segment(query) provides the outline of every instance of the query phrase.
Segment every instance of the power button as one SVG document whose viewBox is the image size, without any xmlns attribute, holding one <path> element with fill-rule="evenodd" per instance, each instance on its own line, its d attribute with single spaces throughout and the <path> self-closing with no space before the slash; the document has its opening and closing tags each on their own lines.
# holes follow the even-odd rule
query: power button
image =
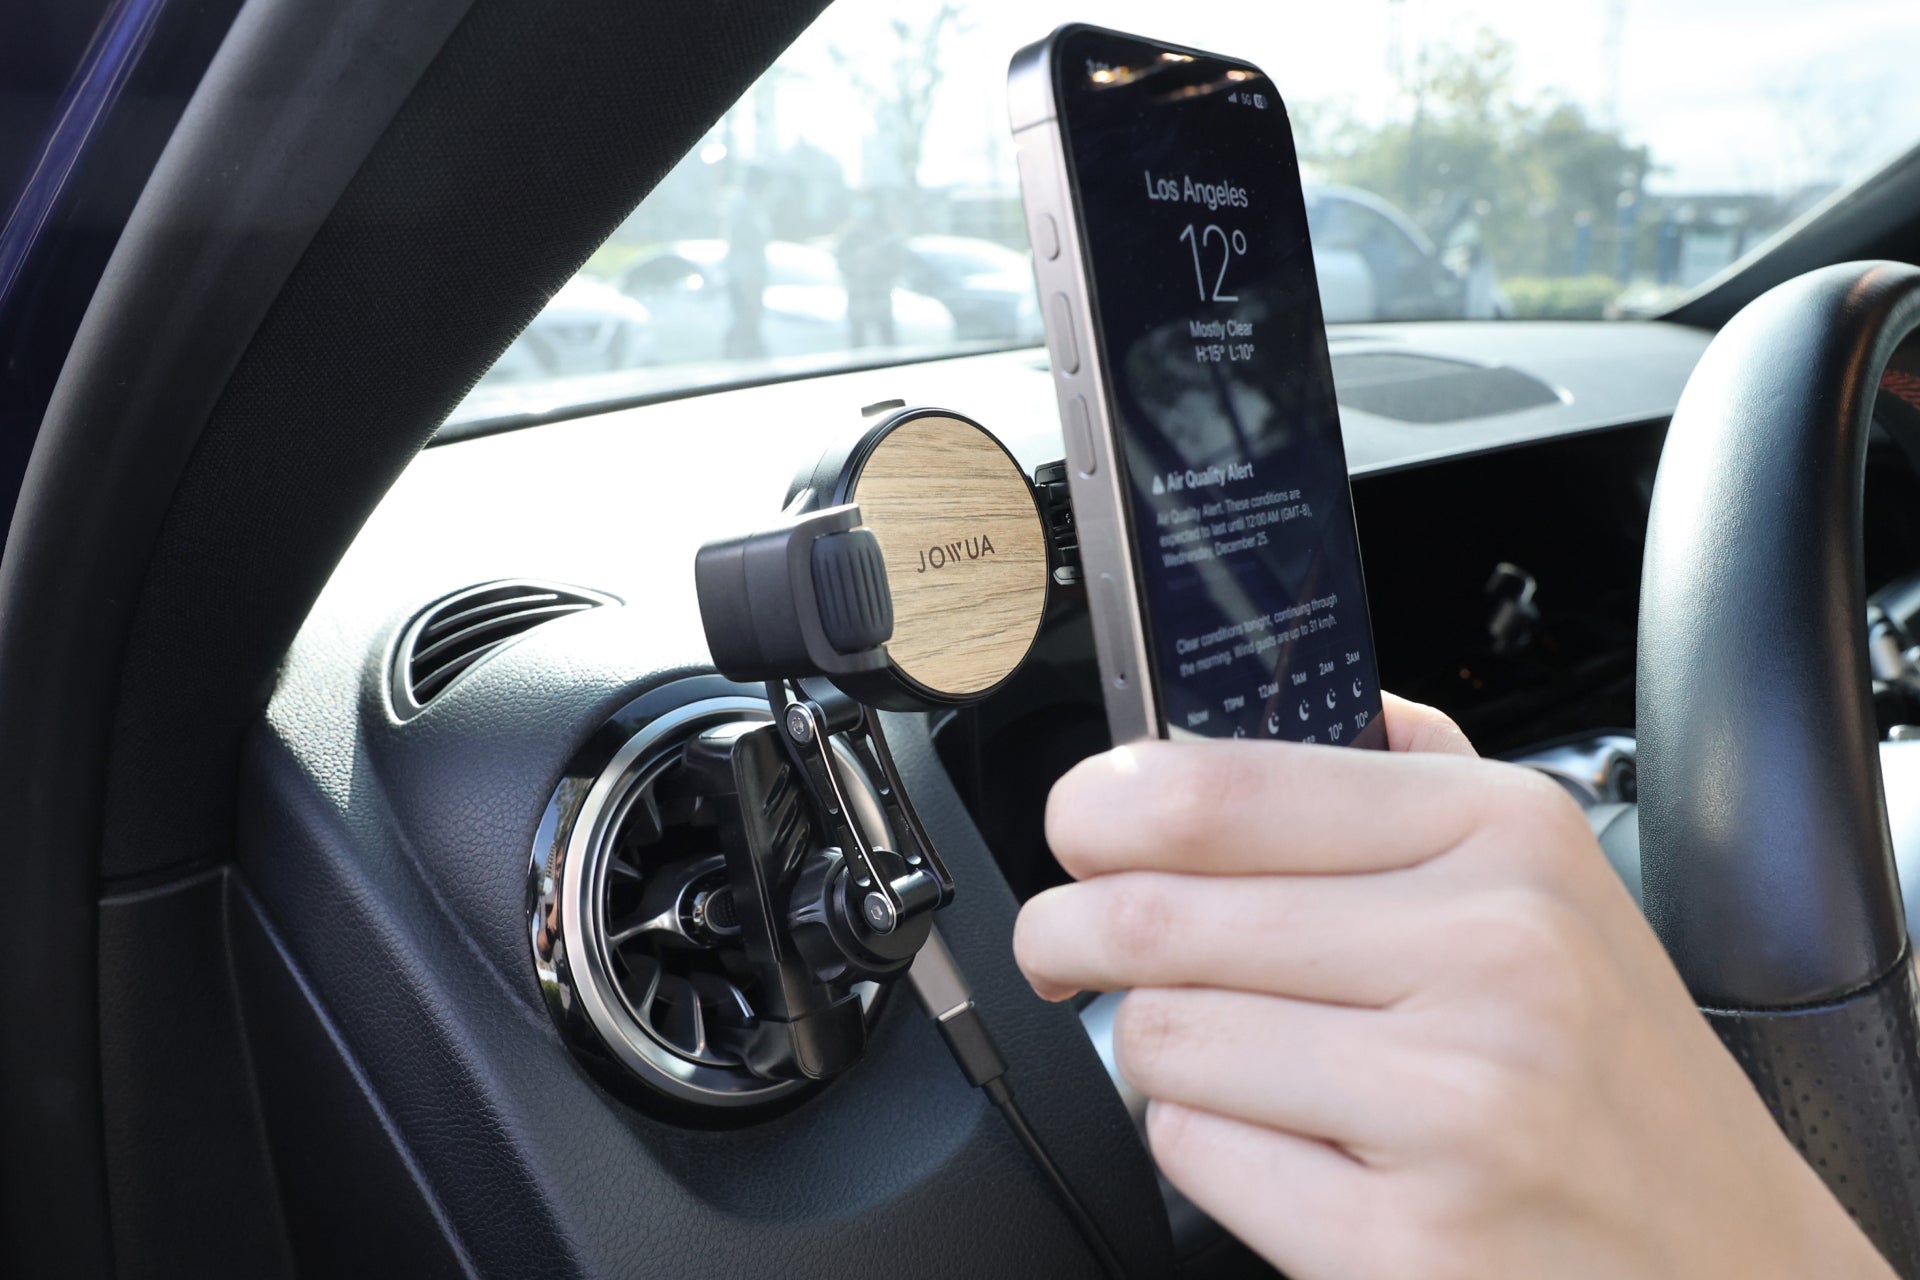
<svg viewBox="0 0 1920 1280">
<path fill-rule="evenodd" d="M 1110 572 L 1101 572 L 1095 581 L 1093 600 L 1094 607 L 1102 614 L 1102 620 L 1115 635 L 1124 635 L 1128 620 L 1121 608 L 1121 587 Z M 1130 679 L 1124 654 L 1117 645 L 1112 658 L 1114 665 L 1109 677 L 1115 690 L 1125 690 Z"/>
<path fill-rule="evenodd" d="M 1034 221 L 1034 249 L 1046 260 L 1052 261 L 1058 257 L 1061 247 L 1057 223 L 1051 214 L 1041 212 Z"/>
<path fill-rule="evenodd" d="M 1071 375 L 1078 371 L 1080 359 L 1074 337 L 1073 315 L 1070 301 L 1065 293 L 1057 292 L 1050 297 L 1049 304 L 1051 324 L 1047 326 L 1051 362 L 1056 372 Z"/>
</svg>

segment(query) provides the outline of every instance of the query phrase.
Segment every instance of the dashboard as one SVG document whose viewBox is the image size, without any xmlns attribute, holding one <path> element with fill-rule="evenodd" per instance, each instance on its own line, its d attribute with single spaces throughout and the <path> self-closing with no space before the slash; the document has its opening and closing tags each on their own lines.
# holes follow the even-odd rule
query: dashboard
<svg viewBox="0 0 1920 1280">
<path fill-rule="evenodd" d="M 247 758 L 239 859 L 259 925 L 240 932 L 336 1019 L 325 1034 L 357 1051 L 384 1129 L 408 1135 L 416 1183 L 475 1256 L 533 1266 L 543 1242 L 568 1240 L 588 1273 L 646 1271 L 645 1224 L 670 1220 L 711 1239 L 703 1274 L 738 1274 L 768 1243 L 832 1213 L 874 1223 L 913 1212 L 916 1248 L 1012 1275 L 1042 1256 L 1082 1257 L 1046 1193 L 919 1022 L 882 1009 L 868 1060 L 805 1109 L 731 1133 L 662 1122 L 602 1078 L 582 1076 L 554 1031 L 528 956 L 528 857 L 578 761 L 624 713 L 679 696 L 742 698 L 709 674 L 692 570 L 701 543 L 773 524 L 794 473 L 860 426 L 862 407 L 893 400 L 952 408 L 992 429 L 1030 474 L 1062 454 L 1045 355 L 1021 350 L 810 378 L 493 431 L 470 424 L 415 459 L 358 535 L 298 634 Z M 1648 499 L 1667 420 L 1708 335 L 1670 324 L 1444 324 L 1341 327 L 1331 344 L 1384 685 L 1449 711 L 1487 753 L 1587 760 L 1570 742 L 1631 742 L 1637 586 Z M 1113 1232 L 1148 1232 L 1123 1207 L 1159 1194 L 1124 1110 L 1074 1010 L 1039 1003 L 1014 970 L 1004 944 L 1019 901 L 1058 879 L 1039 821 L 1052 780 L 1107 741 L 1083 590 L 1057 581 L 1033 656 L 1011 683 L 965 712 L 889 718 L 902 774 L 961 887 L 940 926 L 992 1016 L 1031 1113 Z M 450 677 L 426 706 L 404 705 L 396 647 L 442 598 L 504 578 L 566 585 L 589 604 L 542 623 Z M 1890 441 L 1877 443 L 1869 470 L 1869 589 L 1914 570 L 1920 487 Z M 261 1063 L 265 1108 L 300 1130 L 309 1067 Z M 814 1257 L 821 1275 L 862 1270 L 861 1234 L 848 1232 L 843 1254 Z M 307 1188 L 317 1202 L 384 1192 L 377 1177 Z M 268 1022 L 298 1002 L 290 988 L 265 992 Z M 970 1232 L 984 1194 L 1004 1232 Z M 821 1169 L 800 1184 L 768 1171 Z M 344 1139 L 304 1127 L 319 1148 Z"/>
<path fill-rule="evenodd" d="M 1331 348 L 1384 686 L 1452 713 L 1486 753 L 1507 754 L 1575 733 L 1631 728 L 1635 602 L 1646 507 L 1666 421 L 1708 335 L 1661 323 L 1450 323 L 1336 327 Z M 645 670 L 699 666 L 706 659 L 691 577 L 694 552 L 705 541 L 770 523 L 795 471 L 859 424 L 861 407 L 894 399 L 953 408 L 992 429 L 1030 474 L 1062 453 L 1044 351 L 1021 350 L 839 374 L 715 393 L 483 435 L 471 425 L 422 454 L 391 491 L 339 567 L 290 657 L 283 701 L 308 671 L 332 672 L 343 650 L 375 655 L 429 601 L 481 582 L 517 577 L 571 584 L 624 600 L 633 661 Z M 1036 651 L 1014 683 L 986 703 L 932 725 L 943 763 L 1018 894 L 1031 893 L 1057 875 L 1041 843 L 1039 815 L 1052 780 L 1106 741 L 1083 589 L 1057 586 Z M 552 627 L 537 642 L 556 645 L 569 630 L 612 625 L 596 618 Z"/>
</svg>

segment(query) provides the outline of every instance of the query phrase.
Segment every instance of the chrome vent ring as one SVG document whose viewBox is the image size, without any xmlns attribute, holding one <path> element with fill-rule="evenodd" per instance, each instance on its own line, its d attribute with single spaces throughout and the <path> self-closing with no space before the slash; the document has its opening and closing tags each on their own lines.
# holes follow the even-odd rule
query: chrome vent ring
<svg viewBox="0 0 1920 1280">
<path fill-rule="evenodd" d="M 698 698 L 647 716 L 637 712 L 653 695 L 630 705 L 568 768 L 540 825 L 529 874 L 530 933 L 536 972 L 550 1010 L 571 1045 L 594 1064 L 617 1066 L 621 1078 L 640 1082 L 648 1099 L 663 1098 L 674 1104 L 737 1109 L 775 1103 L 804 1091 L 806 1082 L 766 1080 L 747 1070 L 738 1049 L 759 1013 L 719 839 L 719 803 L 704 795 L 680 760 L 686 743 L 707 729 L 732 722 L 771 720 L 765 700 L 745 695 Z M 852 807 L 876 840 L 885 838 L 883 812 L 871 784 L 845 755 L 839 760 Z"/>
</svg>

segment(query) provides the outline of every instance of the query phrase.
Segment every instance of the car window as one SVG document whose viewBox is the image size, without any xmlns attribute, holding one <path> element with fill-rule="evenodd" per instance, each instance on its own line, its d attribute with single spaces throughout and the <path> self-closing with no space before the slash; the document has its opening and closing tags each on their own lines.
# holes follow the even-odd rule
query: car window
<svg viewBox="0 0 1920 1280">
<path fill-rule="evenodd" d="M 1030 267 L 1025 255 L 989 242 L 968 240 L 956 237 L 922 236 L 913 238 L 909 243 L 910 250 L 941 274 L 955 280 L 970 275 L 987 275 L 1022 272 Z"/>
<path fill-rule="evenodd" d="M 621 287 L 624 291 L 641 296 L 679 289 L 696 290 L 706 286 L 705 274 L 699 266 L 683 257 L 672 253 L 663 253 L 642 260 L 629 267 L 621 276 Z"/>
<path fill-rule="evenodd" d="M 1409 234 L 1381 213 L 1351 199 L 1328 197 L 1316 201 L 1322 216 L 1310 220 L 1310 229 L 1316 250 L 1352 250 L 1394 272 L 1405 272 L 1426 265 L 1432 254 L 1417 244 Z"/>
<path fill-rule="evenodd" d="M 1068 0 L 836 0 L 663 180 L 588 262 L 582 274 L 611 290 L 564 298 L 567 317 L 542 313 L 455 415 L 468 420 L 589 401 L 684 393 L 724 383 L 1042 343 L 1003 91 L 1009 55 L 1065 20 L 1084 20 L 1252 59 L 1273 76 L 1286 100 L 1300 159 L 1324 312 L 1329 322 L 1600 317 L 1657 312 L 1909 147 L 1920 132 L 1920 86 L 1905 53 L 1920 44 L 1920 5 L 1879 0 L 1664 0 L 1659 6 L 1614 0 L 1389 0 L 1345 6 L 1273 0 L 1168 7 L 1157 0 L 1107 0 L 1094 10 Z M 597 311 L 607 342 L 566 344 L 559 328 L 585 326 Z"/>
<path fill-rule="evenodd" d="M 841 273 L 833 254 L 822 249 L 791 243 L 772 242 L 767 245 L 766 254 L 767 284 L 822 288 L 832 290 L 844 288 Z"/>
</svg>

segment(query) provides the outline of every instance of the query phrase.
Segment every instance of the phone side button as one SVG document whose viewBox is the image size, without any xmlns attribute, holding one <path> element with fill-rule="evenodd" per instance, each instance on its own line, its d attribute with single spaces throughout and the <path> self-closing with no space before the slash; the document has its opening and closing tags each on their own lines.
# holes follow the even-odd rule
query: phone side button
<svg viewBox="0 0 1920 1280">
<path fill-rule="evenodd" d="M 1096 475 L 1098 458 L 1095 452 L 1088 404 L 1084 396 L 1074 395 L 1069 404 L 1067 418 L 1067 430 L 1066 451 L 1083 478 Z"/>
<path fill-rule="evenodd" d="M 1050 261 L 1058 257 L 1061 247 L 1057 223 L 1051 214 L 1041 212 L 1034 221 L 1034 247 L 1043 259 Z"/>
<path fill-rule="evenodd" d="M 1101 615 L 1099 625 L 1104 625 L 1108 635 L 1119 636 L 1125 634 L 1127 621 L 1120 608 L 1121 592 L 1119 584 L 1110 572 L 1101 572 L 1096 579 L 1094 605 Z M 1127 689 L 1129 681 L 1128 665 L 1122 652 L 1116 652 L 1112 655 L 1114 666 L 1111 676 L 1112 685 L 1117 690 Z"/>
<path fill-rule="evenodd" d="M 1052 364 L 1055 372 L 1070 375 L 1078 372 L 1080 359 L 1074 337 L 1072 306 L 1065 293 L 1055 292 L 1050 299 L 1051 323 L 1047 329 Z"/>
</svg>

